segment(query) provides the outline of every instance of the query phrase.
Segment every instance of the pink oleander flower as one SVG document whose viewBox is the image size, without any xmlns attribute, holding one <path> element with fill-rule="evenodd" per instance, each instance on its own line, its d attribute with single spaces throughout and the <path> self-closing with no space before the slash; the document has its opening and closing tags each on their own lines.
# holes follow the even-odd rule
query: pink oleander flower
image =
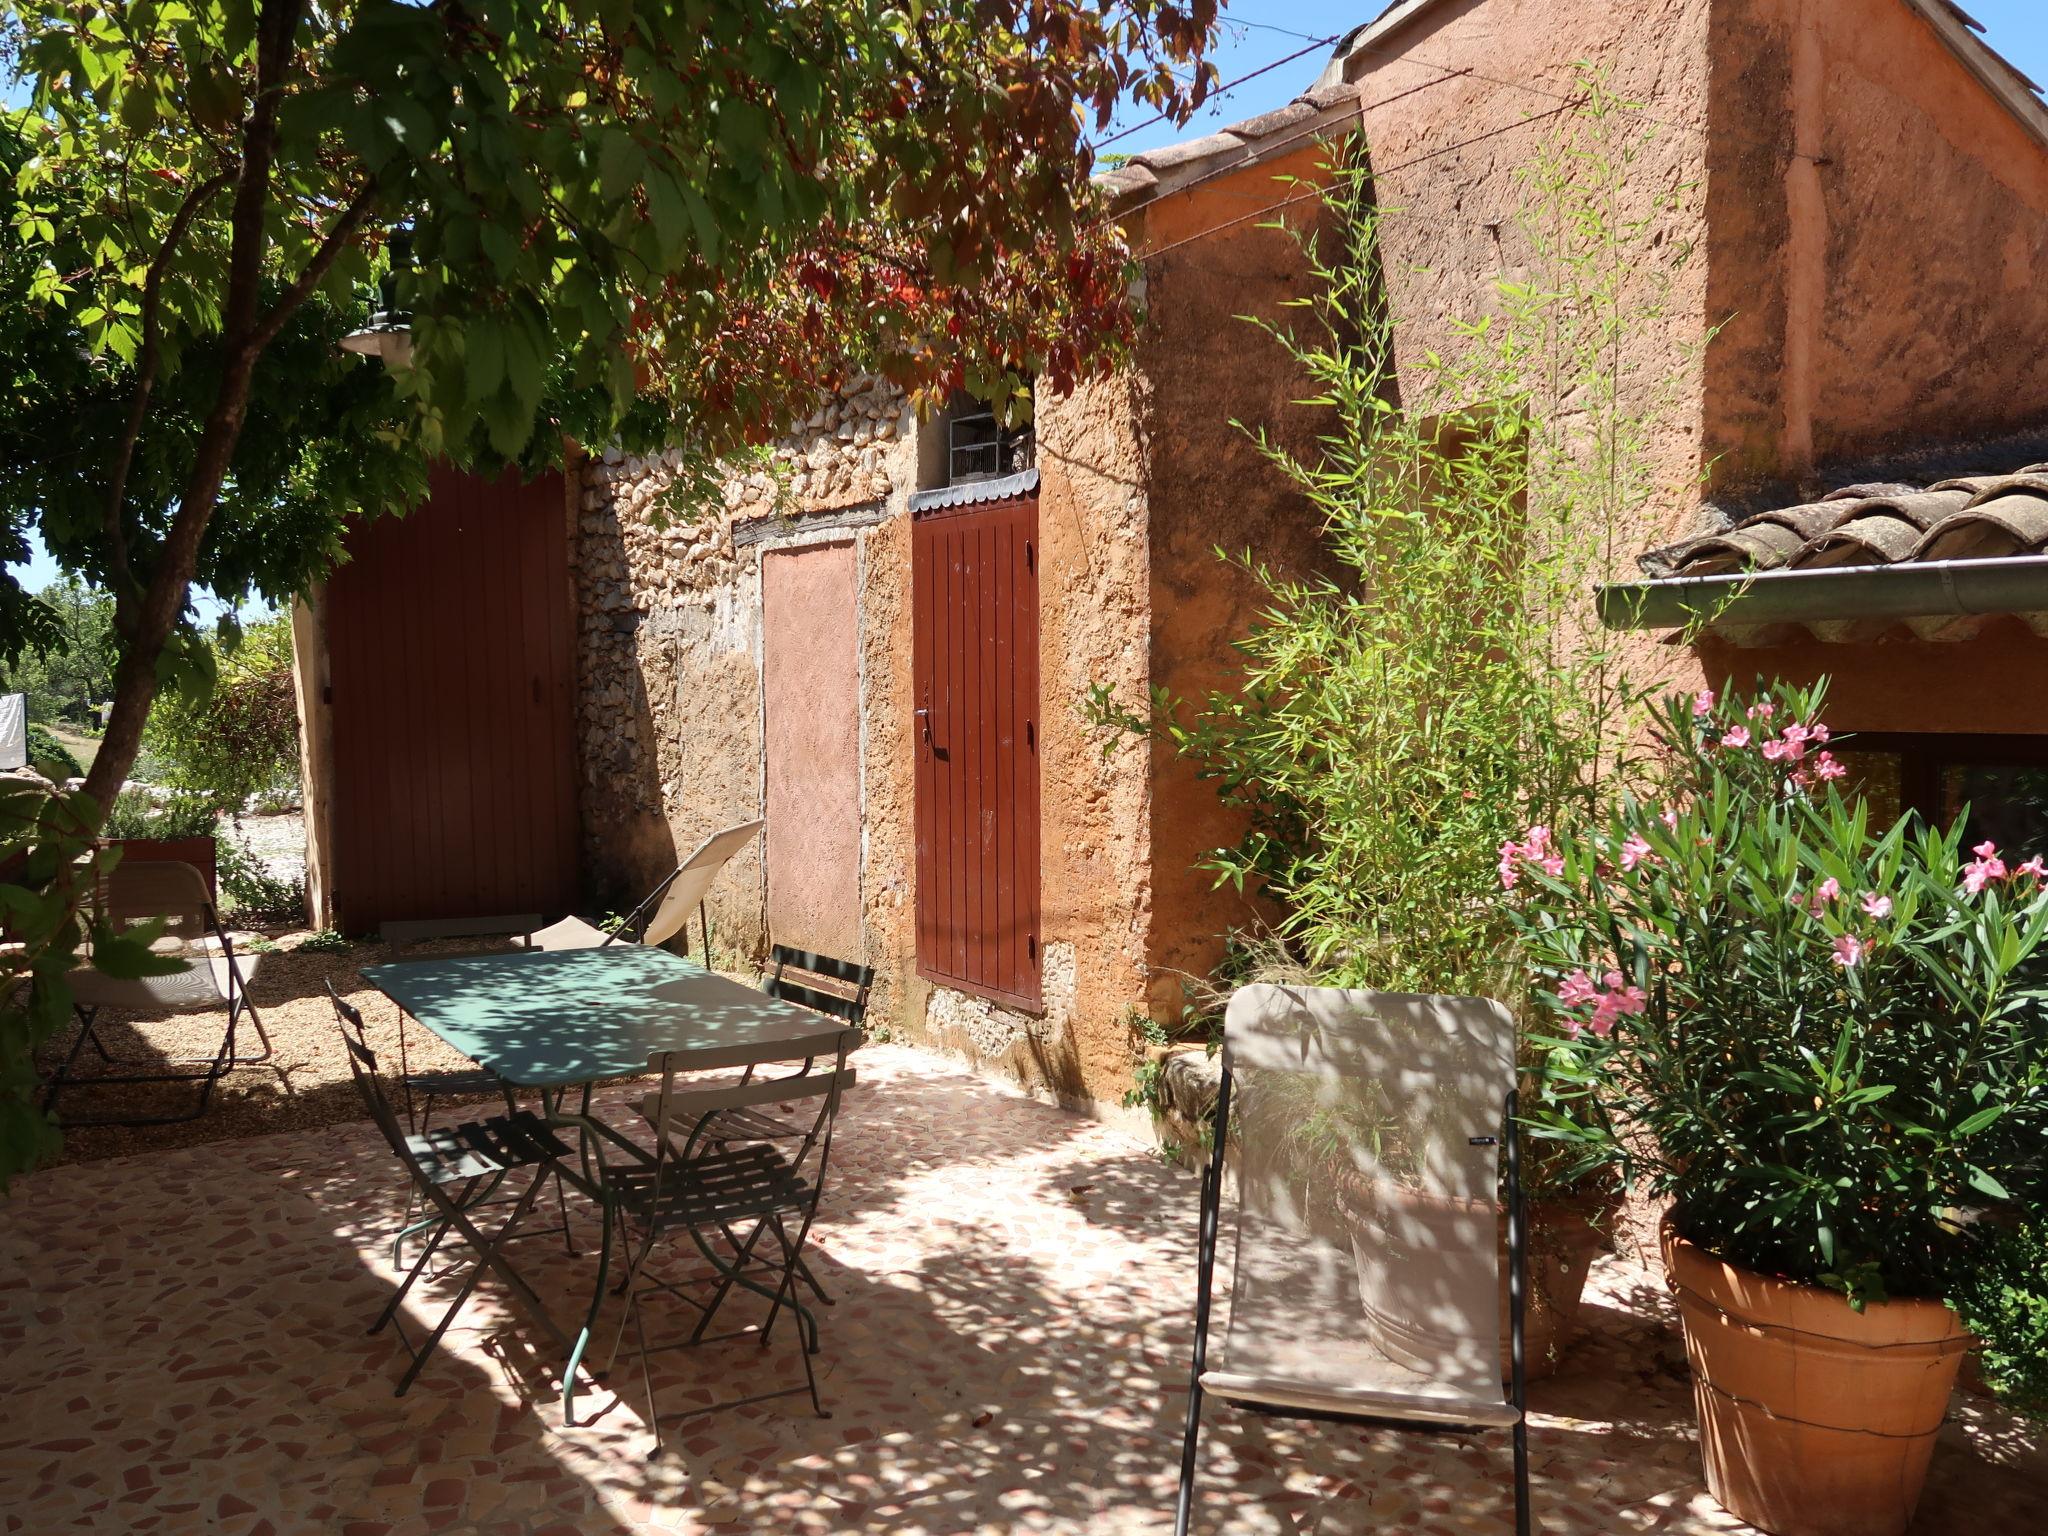
<svg viewBox="0 0 2048 1536">
<path fill-rule="evenodd" d="M 1888 896 L 1866 891 L 1862 896 L 1860 903 L 1862 910 L 1871 917 L 1881 919 L 1888 917 L 1892 910 L 1892 899 Z"/>
<path fill-rule="evenodd" d="M 1667 829 L 1676 831 L 1679 821 L 1679 813 L 1674 809 L 1667 807 L 1660 812 L 1659 819 Z"/>
<path fill-rule="evenodd" d="M 1824 745 L 1829 741 L 1831 733 L 1828 727 L 1823 723 L 1816 722 L 1807 728 L 1807 740 L 1814 745 Z"/>
<path fill-rule="evenodd" d="M 1575 1008 L 1595 1000 L 1598 994 L 1597 989 L 1585 970 L 1581 969 L 1572 972 L 1561 982 L 1558 991 L 1559 1002 L 1568 1008 Z"/>
<path fill-rule="evenodd" d="M 1794 721 L 1786 724 L 1780 732 L 1781 739 L 1796 746 L 1803 747 L 1811 738 L 1811 730 L 1800 722 Z"/>
<path fill-rule="evenodd" d="M 1710 715 L 1715 706 L 1716 696 L 1712 689 L 1701 689 L 1695 696 L 1693 702 L 1693 713 L 1696 718 L 1703 718 Z"/>
<path fill-rule="evenodd" d="M 1823 781 L 1830 781 L 1838 780 L 1846 776 L 1848 770 L 1828 752 L 1823 751 L 1818 754 L 1812 766 L 1812 772 Z"/>
<path fill-rule="evenodd" d="M 1833 942 L 1833 962 L 1845 970 L 1860 964 L 1867 954 L 1869 948 L 1864 941 L 1852 934 L 1844 934 L 1836 937 Z"/>
<path fill-rule="evenodd" d="M 1544 874 L 1552 878 L 1560 878 L 1564 872 L 1565 862 L 1562 856 L 1554 854 L 1550 854 L 1536 861 Z"/>
<path fill-rule="evenodd" d="M 1972 849 L 1977 858 L 1964 866 L 1964 889 L 1969 895 L 1979 894 L 1987 884 L 2007 877 L 2008 871 L 2004 862 L 1999 858 L 1996 844 L 1988 840 Z"/>
<path fill-rule="evenodd" d="M 1630 873 L 1646 860 L 1654 862 L 1654 856 L 1648 843 L 1641 835 L 1632 833 L 1622 844 L 1620 857 L 1622 870 Z"/>
<path fill-rule="evenodd" d="M 1610 972 L 1605 980 L 1609 989 L 1597 999 L 1588 1025 L 1597 1038 L 1609 1037 L 1620 1018 L 1642 1014 L 1646 1005 L 1646 995 L 1641 987 L 1621 986 L 1621 974 Z"/>
<path fill-rule="evenodd" d="M 1498 869 L 1501 885 L 1504 890 L 1511 891 L 1516 888 L 1520 877 L 1519 865 L 1522 851 L 1520 845 L 1511 839 L 1503 842 L 1500 848 Z"/>
<path fill-rule="evenodd" d="M 1768 721 L 1775 715 L 1775 705 L 1768 700 L 1755 703 L 1747 711 L 1747 717 L 1754 720 Z"/>
<path fill-rule="evenodd" d="M 1762 745 L 1761 755 L 1768 761 L 1796 764 L 1802 760 L 1805 754 L 1805 748 L 1802 742 L 1781 738 Z"/>
<path fill-rule="evenodd" d="M 1729 729 L 1721 738 L 1720 745 L 1725 748 L 1738 749 L 1748 747 L 1751 741 L 1750 733 L 1746 727 L 1737 726 Z"/>
<path fill-rule="evenodd" d="M 2025 874 L 2033 876 L 2036 880 L 2048 880 L 2048 860 L 2037 854 L 2016 868 L 2014 875 Z"/>
<path fill-rule="evenodd" d="M 1837 880 L 1829 876 L 1815 889 L 1814 898 L 1816 904 L 1831 902 L 1840 896 L 1841 888 Z"/>
</svg>

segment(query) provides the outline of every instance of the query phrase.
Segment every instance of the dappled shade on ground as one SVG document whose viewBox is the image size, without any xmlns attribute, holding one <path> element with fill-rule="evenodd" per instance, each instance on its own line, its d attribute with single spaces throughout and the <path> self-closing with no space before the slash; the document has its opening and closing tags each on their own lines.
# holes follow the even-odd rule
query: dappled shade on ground
<svg viewBox="0 0 2048 1536">
<path fill-rule="evenodd" d="M 404 1360 L 387 1337 L 364 1335 L 393 1282 L 386 1242 L 400 1200 L 390 1156 L 367 1124 L 318 1127 L 50 1169 L 23 1180 L 0 1218 L 0 1347 L 12 1363 L 0 1397 L 0 1531 L 337 1532 L 344 1536 L 710 1531 L 840 1533 L 1162 1532 L 1169 1529 L 1192 1318 L 1195 1181 L 1109 1127 L 997 1091 L 930 1055 L 888 1045 L 861 1051 L 810 1259 L 838 1306 L 822 1310 L 821 1388 L 833 1418 L 816 1420 L 800 1398 L 674 1425 L 669 1456 L 650 1466 L 637 1369 L 581 1399 L 589 1424 L 564 1430 L 550 1361 L 489 1280 L 408 1398 L 390 1396 Z M 1701 1492 L 1682 1349 L 1655 1277 L 1626 1261 L 1607 1261 L 1591 1311 L 1597 1331 L 1557 1378 L 1532 1388 L 1538 1526 L 1550 1534 L 1739 1531 Z M 1201 1531 L 1503 1533 L 1511 1528 L 1506 1440 L 1266 1422 L 1216 1407 L 1204 1437 Z M 1962 1397 L 1939 1454 L 1920 1530 L 1943 1533 L 2001 1521 L 2017 1531 L 2048 1495 L 2041 1441 Z M 765 1352 L 746 1341 L 655 1357 L 662 1413 L 796 1379 L 785 1336 Z M 519 1263 L 566 1320 L 589 1294 L 593 1262 L 538 1236 L 521 1245 Z M 625 1089 L 603 1095 L 621 1124 Z M 431 1318 L 440 1291 L 410 1308 Z"/>
</svg>

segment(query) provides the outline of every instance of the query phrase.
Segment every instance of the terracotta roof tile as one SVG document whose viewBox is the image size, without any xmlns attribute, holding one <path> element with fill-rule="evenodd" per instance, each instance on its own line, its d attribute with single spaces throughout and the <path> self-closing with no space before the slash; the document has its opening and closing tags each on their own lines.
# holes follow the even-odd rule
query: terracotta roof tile
<svg viewBox="0 0 2048 1536">
<path fill-rule="evenodd" d="M 2048 554 L 2048 465 L 2033 464 L 2012 473 L 1953 476 L 1922 486 L 1899 480 L 1866 481 L 1841 487 L 1812 501 L 1756 512 L 1720 529 L 1648 551 L 1637 562 L 1651 579 L 1729 575 L 1754 571 L 1816 569 Z"/>
</svg>

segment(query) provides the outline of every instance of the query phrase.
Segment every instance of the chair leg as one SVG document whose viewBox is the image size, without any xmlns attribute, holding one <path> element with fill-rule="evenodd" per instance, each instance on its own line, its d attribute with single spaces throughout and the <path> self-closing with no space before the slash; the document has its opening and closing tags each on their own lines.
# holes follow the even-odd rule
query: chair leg
<svg viewBox="0 0 2048 1536">
<path fill-rule="evenodd" d="M 1199 1445 L 1200 1416 L 1203 1394 L 1198 1382 L 1192 1389 L 1179 1478 L 1175 1522 L 1175 1536 L 1188 1536 L 1192 1514 Z"/>
<path fill-rule="evenodd" d="M 401 1396 L 409 1389 L 487 1269 L 497 1269 L 496 1254 L 531 1209 L 546 1182 L 547 1170 L 544 1165 L 533 1179 L 504 1223 L 478 1246 L 474 1263 L 460 1290 L 429 1337 L 422 1344 L 394 1392 L 394 1396 Z"/>
<path fill-rule="evenodd" d="M 1531 1536 L 1531 1515 L 1526 1416 L 1516 1422 L 1513 1431 L 1514 1471 L 1516 1508 L 1515 1527 L 1517 1536 Z"/>
</svg>

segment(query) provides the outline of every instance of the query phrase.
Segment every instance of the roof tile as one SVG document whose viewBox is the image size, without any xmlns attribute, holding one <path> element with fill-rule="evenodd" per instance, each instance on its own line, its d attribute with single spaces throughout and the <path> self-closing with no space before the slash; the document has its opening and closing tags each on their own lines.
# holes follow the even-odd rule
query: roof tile
<svg viewBox="0 0 2048 1536">
<path fill-rule="evenodd" d="M 1688 538 L 1645 553 L 1638 562 L 1650 578 L 1722 576 L 1752 571 L 1814 569 L 2048 554 L 2048 465 L 2036 464 L 2012 473 L 1967 475 L 1939 480 L 1924 489 L 1903 480 L 1864 481 L 1828 492 L 1816 500 L 1756 512 L 1725 529 Z"/>
</svg>

